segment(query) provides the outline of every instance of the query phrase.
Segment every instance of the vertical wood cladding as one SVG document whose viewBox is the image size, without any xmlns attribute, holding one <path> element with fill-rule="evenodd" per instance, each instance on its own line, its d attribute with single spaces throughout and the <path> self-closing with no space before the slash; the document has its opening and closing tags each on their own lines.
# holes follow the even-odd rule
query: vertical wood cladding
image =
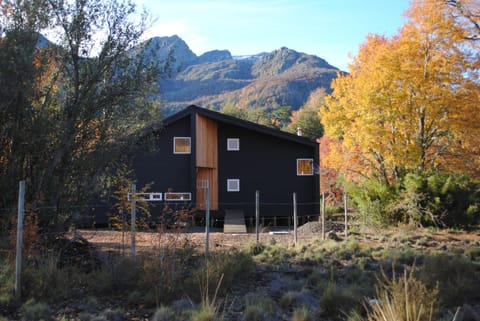
<svg viewBox="0 0 480 321">
<path fill-rule="evenodd" d="M 205 189 L 198 188 L 200 180 L 209 180 L 210 196 L 210 210 L 218 210 L 218 135 L 217 122 L 209 118 L 196 114 L 196 133 L 195 137 L 196 147 L 196 166 L 197 188 L 196 196 L 197 208 L 201 210 L 205 210 Z"/>
<path fill-rule="evenodd" d="M 218 148 L 217 127 L 217 123 L 216 121 L 197 114 L 196 117 L 196 167 L 214 168 L 218 168 Z"/>
</svg>

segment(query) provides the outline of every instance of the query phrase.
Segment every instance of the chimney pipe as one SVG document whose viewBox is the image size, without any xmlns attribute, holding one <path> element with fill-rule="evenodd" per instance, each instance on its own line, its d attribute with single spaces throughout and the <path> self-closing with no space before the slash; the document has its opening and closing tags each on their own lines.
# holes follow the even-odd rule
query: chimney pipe
<svg viewBox="0 0 480 321">
<path fill-rule="evenodd" d="M 297 127 L 297 136 L 302 136 L 302 128 L 301 127 Z"/>
</svg>

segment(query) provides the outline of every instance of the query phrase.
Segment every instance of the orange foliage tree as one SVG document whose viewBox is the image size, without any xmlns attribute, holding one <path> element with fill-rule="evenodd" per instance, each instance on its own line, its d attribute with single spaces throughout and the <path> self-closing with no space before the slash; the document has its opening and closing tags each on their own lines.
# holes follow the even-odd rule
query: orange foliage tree
<svg viewBox="0 0 480 321">
<path fill-rule="evenodd" d="M 340 75 L 332 84 L 333 92 L 326 100 L 326 105 L 320 112 L 325 127 L 326 135 L 339 141 L 339 145 L 331 150 L 332 155 L 324 159 L 329 166 L 342 171 L 347 175 L 355 174 L 379 179 L 389 186 L 408 171 L 435 169 L 467 172 L 478 177 L 480 170 L 478 147 L 480 143 L 480 118 L 478 70 L 479 57 L 473 49 L 477 44 L 466 39 L 465 30 L 455 17 L 447 13 L 452 9 L 445 1 L 437 0 L 422 1 L 415 0 L 407 13 L 407 21 L 397 34 L 391 38 L 375 35 L 369 35 L 350 66 L 348 75 Z"/>
</svg>

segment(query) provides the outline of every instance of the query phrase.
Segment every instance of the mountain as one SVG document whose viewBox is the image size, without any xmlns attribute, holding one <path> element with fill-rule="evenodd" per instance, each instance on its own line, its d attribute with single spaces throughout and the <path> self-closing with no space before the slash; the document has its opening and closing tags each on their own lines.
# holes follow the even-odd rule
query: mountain
<svg viewBox="0 0 480 321">
<path fill-rule="evenodd" d="M 266 107 L 290 106 L 295 110 L 304 104 L 308 99 L 311 93 L 320 88 L 325 88 L 327 93 L 331 91 L 330 84 L 340 70 L 319 57 L 298 52 L 284 47 L 269 53 L 264 53 L 248 56 L 232 56 L 228 50 L 214 50 L 198 56 L 193 53 L 185 42 L 178 36 L 152 38 L 141 44 L 136 50 L 136 54 L 143 55 L 144 60 L 158 62 L 163 66 L 169 67 L 167 75 L 159 80 L 160 97 L 168 111 L 182 108 L 190 104 L 196 104 L 207 107 L 211 106 L 218 107 L 224 103 L 229 103 L 249 107 Z"/>
</svg>

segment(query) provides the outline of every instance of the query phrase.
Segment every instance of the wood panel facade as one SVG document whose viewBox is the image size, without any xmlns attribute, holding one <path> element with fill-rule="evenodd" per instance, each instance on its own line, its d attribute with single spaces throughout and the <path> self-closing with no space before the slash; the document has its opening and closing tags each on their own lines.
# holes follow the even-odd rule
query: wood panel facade
<svg viewBox="0 0 480 321">
<path fill-rule="evenodd" d="M 208 181 L 210 192 L 210 209 L 215 211 L 219 209 L 218 200 L 218 127 L 216 121 L 198 114 L 196 114 L 196 133 L 195 137 L 196 155 L 196 171 L 197 189 L 196 193 L 197 209 L 202 210 L 206 210 L 205 197 L 205 187 L 203 182 Z"/>
</svg>

